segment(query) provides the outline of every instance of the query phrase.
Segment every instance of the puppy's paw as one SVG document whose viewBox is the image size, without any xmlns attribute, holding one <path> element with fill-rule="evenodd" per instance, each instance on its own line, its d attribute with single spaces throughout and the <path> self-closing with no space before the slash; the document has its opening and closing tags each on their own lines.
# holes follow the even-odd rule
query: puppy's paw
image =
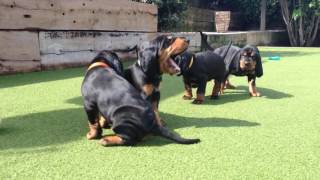
<svg viewBox="0 0 320 180">
<path fill-rule="evenodd" d="M 101 139 L 100 139 L 99 143 L 103 146 L 107 146 L 111 144 L 108 140 L 109 139 L 105 139 L 103 138 Z"/>
<path fill-rule="evenodd" d="M 202 104 L 203 102 L 203 100 L 200 100 L 196 99 L 191 103 L 196 104 Z"/>
<path fill-rule="evenodd" d="M 98 130 L 93 131 L 92 129 L 91 131 L 89 131 L 86 135 L 87 139 L 90 140 L 97 139 L 101 138 L 102 134 L 102 132 L 98 132 Z"/>
<path fill-rule="evenodd" d="M 259 92 L 253 93 L 251 92 L 248 94 L 252 97 L 261 97 L 261 94 Z"/>
<path fill-rule="evenodd" d="M 106 136 L 102 137 L 100 141 L 98 142 L 103 146 L 110 146 L 119 145 L 123 145 L 124 143 L 123 139 L 120 137 L 116 135 L 112 136 Z"/>
<path fill-rule="evenodd" d="M 226 84 L 224 87 L 224 89 L 236 89 L 236 87 L 234 85 L 230 84 Z"/>
<path fill-rule="evenodd" d="M 211 95 L 210 99 L 215 100 L 219 99 L 219 96 L 217 95 Z"/>
<path fill-rule="evenodd" d="M 185 100 L 191 100 L 192 98 L 192 96 L 183 95 L 185 96 L 181 97 Z"/>
</svg>

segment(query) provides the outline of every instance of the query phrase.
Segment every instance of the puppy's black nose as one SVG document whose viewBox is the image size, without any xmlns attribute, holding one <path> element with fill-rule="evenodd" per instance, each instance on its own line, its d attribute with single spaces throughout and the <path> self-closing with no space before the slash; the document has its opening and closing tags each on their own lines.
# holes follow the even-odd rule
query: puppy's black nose
<svg viewBox="0 0 320 180">
<path fill-rule="evenodd" d="M 188 39 L 185 41 L 188 43 L 190 43 L 190 40 Z"/>
</svg>

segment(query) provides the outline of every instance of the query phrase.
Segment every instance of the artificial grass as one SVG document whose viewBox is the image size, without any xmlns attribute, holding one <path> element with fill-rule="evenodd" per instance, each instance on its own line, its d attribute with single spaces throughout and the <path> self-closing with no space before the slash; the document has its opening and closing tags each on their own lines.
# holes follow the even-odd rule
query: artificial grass
<svg viewBox="0 0 320 180">
<path fill-rule="evenodd" d="M 174 77 L 164 76 L 161 86 L 162 96 L 160 106 L 161 115 L 166 121 L 169 127 L 185 137 L 196 137 L 201 139 L 201 143 L 193 145 L 179 145 L 158 137 L 148 137 L 135 147 L 114 147 L 106 148 L 99 145 L 97 141 L 87 141 L 85 135 L 88 129 L 86 117 L 82 107 L 82 100 L 80 96 L 80 87 L 85 70 L 81 68 L 3 76 L 0 77 L 0 179 L 320 179 L 320 125 L 319 121 L 320 87 L 319 81 L 320 53 L 320 48 L 294 48 L 260 47 L 264 58 L 264 76 L 257 80 L 257 87 L 264 97 L 258 98 L 252 98 L 248 97 L 246 78 L 231 77 L 231 82 L 237 86 L 237 90 L 229 90 L 218 100 L 209 100 L 212 85 L 208 82 L 206 102 L 202 105 L 194 105 L 189 101 L 182 100 L 183 88 L 181 77 Z M 268 61 L 266 57 L 273 55 L 281 55 L 281 61 Z M 112 133 L 108 129 L 105 133 Z"/>
</svg>

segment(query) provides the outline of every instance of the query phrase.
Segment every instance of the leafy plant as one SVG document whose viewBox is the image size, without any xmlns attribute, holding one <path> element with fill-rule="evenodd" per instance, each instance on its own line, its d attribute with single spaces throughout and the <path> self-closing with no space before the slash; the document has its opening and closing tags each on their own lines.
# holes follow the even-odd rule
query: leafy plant
<svg viewBox="0 0 320 180">
<path fill-rule="evenodd" d="M 174 29 L 180 26 L 183 22 L 184 13 L 187 9 L 187 1 L 185 0 L 135 0 L 133 1 L 156 4 L 158 7 L 158 27 L 160 31 L 166 31 Z"/>
</svg>

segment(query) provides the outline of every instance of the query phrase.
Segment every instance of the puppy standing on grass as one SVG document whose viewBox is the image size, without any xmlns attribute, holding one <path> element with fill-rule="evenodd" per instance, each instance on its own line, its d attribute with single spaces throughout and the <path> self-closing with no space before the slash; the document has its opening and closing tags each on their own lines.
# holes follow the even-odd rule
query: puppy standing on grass
<svg viewBox="0 0 320 180">
<path fill-rule="evenodd" d="M 237 76 L 247 76 L 249 85 L 249 95 L 255 97 L 260 97 L 261 95 L 257 90 L 255 80 L 256 82 L 256 77 L 260 77 L 263 75 L 263 71 L 261 57 L 260 53 L 257 47 L 251 45 L 247 45 L 242 48 L 235 46 L 231 46 L 225 58 L 226 70 L 227 74 L 226 75 L 226 81 L 223 82 L 221 90 L 222 95 L 225 87 L 231 87 L 231 89 L 235 88 L 228 80 L 228 76 L 231 74 Z M 201 37 L 201 44 L 202 48 L 212 51 L 222 56 L 223 56 L 229 46 L 223 46 L 216 49 L 212 48 L 207 41 L 207 36 L 200 31 Z"/>
<path fill-rule="evenodd" d="M 173 59 L 176 55 L 180 54 L 185 51 L 188 47 L 189 41 L 184 38 L 178 37 L 171 37 L 163 35 L 157 37 L 153 40 L 142 43 L 138 48 L 138 60 L 131 66 L 125 70 L 125 78 L 137 89 L 144 94 L 151 103 L 155 112 L 157 117 L 157 121 L 159 125 L 163 125 L 164 123 L 159 116 L 159 112 L 158 108 L 160 99 L 160 91 L 159 87 L 162 79 L 162 74 L 166 73 L 172 75 L 180 73 L 180 69 Z"/>
<path fill-rule="evenodd" d="M 99 122 L 99 113 L 108 123 L 116 135 L 103 137 L 100 142 L 103 146 L 120 145 L 134 145 L 148 134 L 158 135 L 182 144 L 191 144 L 199 142 L 199 139 L 186 139 L 181 137 L 177 134 L 172 132 L 168 128 L 160 126 L 157 122 L 155 113 L 152 108 L 151 104 L 142 97 L 139 91 L 130 84 L 127 80 L 122 77 L 122 65 L 118 57 L 115 53 L 107 51 L 103 51 L 91 62 L 82 84 L 81 90 L 84 101 L 84 108 L 88 117 L 90 131 L 86 134 L 88 139 L 97 139 L 102 137 L 102 127 Z"/>
<path fill-rule="evenodd" d="M 192 91 L 192 87 L 197 87 L 197 96 L 193 103 L 196 104 L 202 104 L 204 100 L 205 93 L 207 81 L 214 79 L 214 86 L 212 90 L 211 99 L 217 99 L 219 95 L 221 82 L 224 82 L 226 74 L 225 68 L 224 57 L 227 53 L 228 49 L 227 48 L 223 57 L 222 57 L 215 53 L 211 51 L 200 52 L 198 53 L 185 52 L 175 57 L 175 61 L 179 66 L 181 70 L 181 75 L 183 76 L 183 80 L 185 88 L 185 94 L 182 98 L 186 100 L 191 100 L 193 96 Z M 229 48 L 231 45 L 230 41 Z"/>
<path fill-rule="evenodd" d="M 242 48 L 240 48 L 236 46 L 231 46 L 227 55 L 225 59 L 227 75 L 227 77 L 231 74 L 237 76 L 247 76 L 248 81 L 249 85 L 249 95 L 255 97 L 259 97 L 262 95 L 257 91 L 256 84 L 256 77 L 261 77 L 263 74 L 263 70 L 262 66 L 261 57 L 259 51 L 255 46 L 247 45 Z M 214 52 L 220 55 L 225 51 L 227 47 L 223 46 L 214 50 Z M 223 94 L 223 90 L 222 88 L 221 94 Z"/>
</svg>

